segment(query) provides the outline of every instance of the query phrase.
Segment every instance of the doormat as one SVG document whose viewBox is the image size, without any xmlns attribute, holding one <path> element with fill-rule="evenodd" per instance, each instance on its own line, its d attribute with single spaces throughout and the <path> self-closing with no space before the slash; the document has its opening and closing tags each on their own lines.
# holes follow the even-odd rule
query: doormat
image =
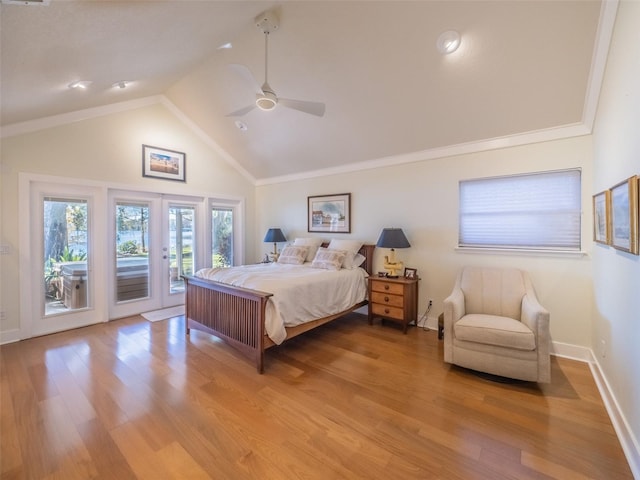
<svg viewBox="0 0 640 480">
<path fill-rule="evenodd" d="M 185 313 L 184 305 L 181 305 L 173 307 L 159 310 L 144 313 L 140 314 L 147 320 L 151 322 L 154 322 L 182 315 Z"/>
</svg>

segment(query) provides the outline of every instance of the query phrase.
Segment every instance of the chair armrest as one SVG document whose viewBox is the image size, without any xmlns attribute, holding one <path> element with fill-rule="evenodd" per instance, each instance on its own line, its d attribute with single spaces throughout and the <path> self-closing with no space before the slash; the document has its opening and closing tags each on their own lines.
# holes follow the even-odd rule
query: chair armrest
<svg viewBox="0 0 640 480">
<path fill-rule="evenodd" d="M 451 364 L 453 361 L 453 325 L 461 318 L 465 315 L 465 301 L 463 291 L 456 285 L 451 293 L 444 301 L 444 361 Z"/>
<path fill-rule="evenodd" d="M 524 294 L 522 301 L 521 321 L 533 332 L 536 337 L 538 346 L 541 347 L 548 346 L 550 339 L 549 326 L 550 314 L 538 301 L 536 297 L 530 294 Z"/>
</svg>

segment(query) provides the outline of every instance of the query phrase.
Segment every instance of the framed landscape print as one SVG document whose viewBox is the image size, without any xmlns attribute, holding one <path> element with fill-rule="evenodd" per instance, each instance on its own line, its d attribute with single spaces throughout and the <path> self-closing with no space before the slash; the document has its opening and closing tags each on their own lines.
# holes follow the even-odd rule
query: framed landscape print
<svg viewBox="0 0 640 480">
<path fill-rule="evenodd" d="M 308 232 L 350 233 L 351 229 L 350 202 L 351 196 L 350 192 L 341 194 L 312 196 L 308 196 Z"/>
<path fill-rule="evenodd" d="M 614 248 L 637 255 L 639 251 L 638 244 L 638 177 L 634 176 L 616 185 L 610 189 L 611 210 L 611 244 Z"/>
<path fill-rule="evenodd" d="M 607 190 L 599 193 L 593 196 L 593 225 L 594 229 L 593 234 L 593 240 L 598 243 L 610 245 L 611 240 L 610 236 L 611 228 L 610 199 L 610 191 Z"/>
<path fill-rule="evenodd" d="M 185 166 L 185 153 L 160 148 L 147 145 L 143 145 L 143 177 L 149 177 L 186 182 Z"/>
</svg>

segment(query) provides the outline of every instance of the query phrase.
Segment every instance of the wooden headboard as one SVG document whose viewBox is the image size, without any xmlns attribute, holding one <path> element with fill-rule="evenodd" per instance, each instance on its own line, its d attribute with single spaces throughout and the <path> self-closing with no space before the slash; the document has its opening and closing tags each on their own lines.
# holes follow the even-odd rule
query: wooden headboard
<svg viewBox="0 0 640 480">
<path fill-rule="evenodd" d="M 369 275 L 373 275 L 373 255 L 376 245 L 372 244 L 365 244 L 360 248 L 359 253 L 365 257 L 365 262 L 361 265 Z M 325 248 L 329 246 L 329 242 L 323 242 L 321 246 Z"/>
</svg>

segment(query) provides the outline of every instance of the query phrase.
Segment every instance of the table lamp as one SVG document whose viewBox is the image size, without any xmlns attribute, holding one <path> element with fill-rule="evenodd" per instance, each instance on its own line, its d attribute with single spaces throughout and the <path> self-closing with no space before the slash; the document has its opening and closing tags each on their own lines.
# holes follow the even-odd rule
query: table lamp
<svg viewBox="0 0 640 480">
<path fill-rule="evenodd" d="M 381 233 L 377 242 L 376 246 L 383 248 L 391 248 L 390 255 L 385 255 L 384 267 L 388 272 L 386 277 L 395 278 L 399 277 L 397 272 L 404 268 L 404 264 L 402 262 L 398 262 L 395 257 L 395 248 L 407 248 L 411 246 L 401 228 L 384 228 Z"/>
<path fill-rule="evenodd" d="M 279 242 L 286 242 L 286 238 L 280 228 L 269 228 L 264 238 L 263 242 L 273 242 L 274 246 L 273 252 L 270 255 L 275 263 L 278 257 L 277 244 Z"/>
</svg>

